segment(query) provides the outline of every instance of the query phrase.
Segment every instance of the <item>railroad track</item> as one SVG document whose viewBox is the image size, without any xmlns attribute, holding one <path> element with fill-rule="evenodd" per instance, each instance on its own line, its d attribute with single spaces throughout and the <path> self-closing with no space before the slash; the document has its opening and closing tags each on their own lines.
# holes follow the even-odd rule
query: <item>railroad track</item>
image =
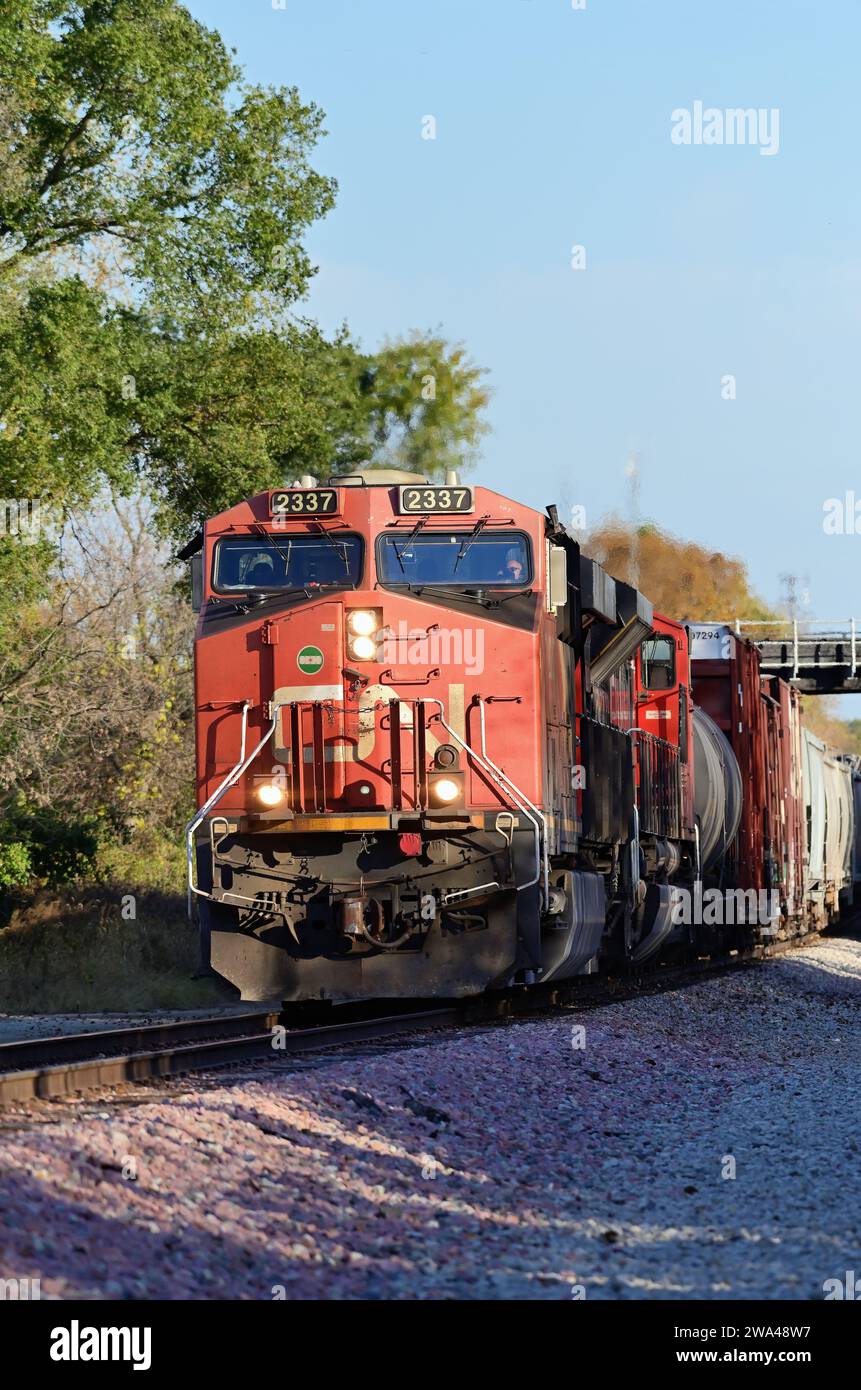
<svg viewBox="0 0 861 1390">
<path fill-rule="evenodd" d="M 360 1015 L 343 1022 L 294 1028 L 284 1024 L 287 1016 L 273 1009 L 34 1039 L 0 1044 L 0 1104 L 55 1098 L 72 1093 L 212 1069 L 233 1064 L 383 1040 L 397 1034 L 534 1017 L 564 1006 L 590 1009 L 640 995 L 662 991 L 748 966 L 819 941 L 819 933 L 785 943 L 756 947 L 731 956 L 705 960 L 630 977 L 612 978 L 582 977 L 574 981 L 452 1003 L 439 1008 L 409 1007 L 398 1013 Z"/>
<path fill-rule="evenodd" d="M 0 1104 L 56 1097 L 81 1091 L 197 1071 L 252 1060 L 349 1044 L 401 1031 L 447 1026 L 461 1020 L 462 1012 L 454 1008 L 440 1008 L 299 1029 L 280 1028 L 281 1014 L 276 1010 L 100 1031 L 0 1044 Z"/>
</svg>

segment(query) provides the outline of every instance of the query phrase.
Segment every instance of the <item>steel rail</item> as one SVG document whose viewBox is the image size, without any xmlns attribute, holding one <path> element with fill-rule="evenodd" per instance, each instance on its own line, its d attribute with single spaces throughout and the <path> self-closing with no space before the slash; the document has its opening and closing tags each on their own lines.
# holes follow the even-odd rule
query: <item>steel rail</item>
<svg viewBox="0 0 861 1390">
<path fill-rule="evenodd" d="M 277 1011 L 222 1016 L 0 1044 L 0 1105 L 59 1097 L 71 1093 L 210 1070 L 237 1063 L 333 1049 L 359 1043 L 380 1041 L 399 1034 L 533 1018 L 563 1006 L 604 1007 L 638 996 L 718 976 L 817 943 L 822 933 L 812 932 L 785 941 L 757 944 L 729 956 L 702 958 L 670 969 L 660 968 L 614 978 L 586 976 L 491 997 L 471 997 L 446 1006 L 303 1028 L 281 1027 Z M 130 1045 L 137 1049 L 147 1041 L 158 1045 L 106 1055 L 105 1048 Z M 849 920 L 847 928 L 857 928 L 857 921 Z M 210 1036 L 226 1029 L 228 1036 Z M 68 1058 L 58 1060 L 65 1049 Z"/>
<path fill-rule="evenodd" d="M 161 1022 L 126 1025 L 82 1032 L 19 1039 L 0 1043 L 0 1064 L 3 1070 L 17 1066 L 40 1066 L 62 1061 L 89 1060 L 101 1055 L 144 1050 L 148 1048 L 180 1046 L 188 1042 L 211 1039 L 216 1035 L 263 1033 L 268 1035 L 279 1020 L 280 1012 L 274 1005 L 265 1010 L 257 1009 L 234 1013 L 215 1013 L 188 1019 L 165 1020 Z"/>
<path fill-rule="evenodd" d="M 75 1092 L 214 1068 L 242 1061 L 310 1051 L 420 1029 L 451 1025 L 464 1020 L 464 1008 L 447 1007 L 299 1029 L 281 1027 L 276 1011 L 100 1031 L 0 1044 L 0 1104 L 61 1096 Z"/>
</svg>

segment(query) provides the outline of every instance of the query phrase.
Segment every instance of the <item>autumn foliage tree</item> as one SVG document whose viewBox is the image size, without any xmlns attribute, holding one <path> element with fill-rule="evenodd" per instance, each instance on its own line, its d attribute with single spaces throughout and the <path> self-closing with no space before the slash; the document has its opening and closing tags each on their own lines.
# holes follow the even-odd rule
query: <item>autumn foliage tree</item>
<svg viewBox="0 0 861 1390">
<path fill-rule="evenodd" d="M 635 527 L 626 526 L 619 518 L 611 517 L 589 534 L 586 549 L 603 563 L 611 574 L 636 585 L 647 595 L 659 612 L 680 620 L 732 621 L 737 620 L 765 620 L 776 616 L 750 588 L 745 565 L 740 559 L 675 537 L 651 522 Z"/>
</svg>

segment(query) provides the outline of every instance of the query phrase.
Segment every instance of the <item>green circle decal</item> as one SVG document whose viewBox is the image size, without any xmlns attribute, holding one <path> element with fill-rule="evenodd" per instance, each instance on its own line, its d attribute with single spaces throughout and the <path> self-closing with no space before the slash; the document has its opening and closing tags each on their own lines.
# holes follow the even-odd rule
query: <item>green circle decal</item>
<svg viewBox="0 0 861 1390">
<path fill-rule="evenodd" d="M 316 674 L 321 668 L 324 662 L 323 652 L 316 646 L 310 645 L 301 649 L 297 657 L 297 664 L 301 672 L 308 674 Z"/>
</svg>

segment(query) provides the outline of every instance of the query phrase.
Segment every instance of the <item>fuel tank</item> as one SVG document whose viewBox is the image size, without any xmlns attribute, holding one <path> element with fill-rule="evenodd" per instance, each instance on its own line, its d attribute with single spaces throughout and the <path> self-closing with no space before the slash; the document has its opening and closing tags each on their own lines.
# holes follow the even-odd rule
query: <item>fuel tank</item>
<svg viewBox="0 0 861 1390">
<path fill-rule="evenodd" d="M 727 738 L 714 721 L 700 707 L 695 707 L 693 715 L 695 792 L 695 811 L 699 829 L 702 872 L 706 872 L 716 865 L 737 834 L 741 817 L 743 795 L 741 773 L 734 753 Z"/>
</svg>

